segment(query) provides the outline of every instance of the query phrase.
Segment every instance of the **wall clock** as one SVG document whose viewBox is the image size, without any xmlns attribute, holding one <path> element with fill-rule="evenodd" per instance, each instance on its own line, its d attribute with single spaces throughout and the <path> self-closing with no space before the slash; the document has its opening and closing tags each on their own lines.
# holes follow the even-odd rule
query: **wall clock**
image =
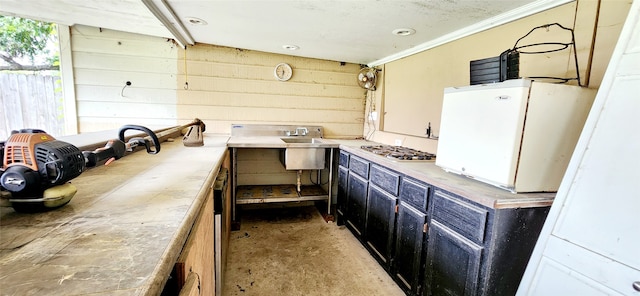
<svg viewBox="0 0 640 296">
<path fill-rule="evenodd" d="M 274 70 L 274 75 L 277 80 L 282 81 L 288 81 L 292 76 L 293 71 L 290 65 L 286 63 L 281 63 L 277 65 L 276 66 Z"/>
</svg>

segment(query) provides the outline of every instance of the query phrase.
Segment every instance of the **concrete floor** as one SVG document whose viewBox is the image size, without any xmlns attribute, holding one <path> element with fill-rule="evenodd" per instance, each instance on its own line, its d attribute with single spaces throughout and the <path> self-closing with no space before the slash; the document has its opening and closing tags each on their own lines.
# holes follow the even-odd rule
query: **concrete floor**
<svg viewBox="0 0 640 296">
<path fill-rule="evenodd" d="M 371 296 L 380 295 L 391 296 L 404 294 L 397 285 L 353 235 L 343 226 L 338 227 L 334 222 L 326 223 L 315 207 L 300 207 L 296 208 L 261 209 L 242 212 L 240 230 L 232 232 L 229 245 L 227 268 L 225 273 L 223 295 L 306 295 L 362 295 Z"/>
</svg>

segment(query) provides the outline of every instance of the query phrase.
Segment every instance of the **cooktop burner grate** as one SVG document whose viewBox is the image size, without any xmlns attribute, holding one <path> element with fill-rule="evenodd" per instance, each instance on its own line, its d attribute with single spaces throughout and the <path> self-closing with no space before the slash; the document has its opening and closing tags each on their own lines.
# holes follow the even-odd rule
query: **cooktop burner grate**
<svg viewBox="0 0 640 296">
<path fill-rule="evenodd" d="M 410 148 L 401 146 L 383 145 L 364 145 L 360 148 L 366 151 L 395 160 L 430 160 L 434 159 L 437 155 L 431 153 L 425 152 Z"/>
</svg>

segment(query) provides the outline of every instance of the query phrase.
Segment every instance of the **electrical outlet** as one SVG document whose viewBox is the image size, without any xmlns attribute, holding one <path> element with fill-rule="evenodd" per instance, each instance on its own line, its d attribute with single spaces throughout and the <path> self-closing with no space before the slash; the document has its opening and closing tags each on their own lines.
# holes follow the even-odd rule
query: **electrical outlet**
<svg viewBox="0 0 640 296">
<path fill-rule="evenodd" d="M 402 146 L 402 140 L 400 139 L 396 139 L 395 142 L 395 146 Z"/>
</svg>

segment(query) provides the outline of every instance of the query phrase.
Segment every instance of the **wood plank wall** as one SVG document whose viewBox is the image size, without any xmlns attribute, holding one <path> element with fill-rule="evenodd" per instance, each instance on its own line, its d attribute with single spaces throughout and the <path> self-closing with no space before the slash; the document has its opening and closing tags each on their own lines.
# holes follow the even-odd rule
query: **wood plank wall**
<svg viewBox="0 0 640 296">
<path fill-rule="evenodd" d="M 84 26 L 73 26 L 71 41 L 79 132 L 86 132 L 109 129 L 115 129 L 125 124 L 138 124 L 148 126 L 169 126 L 177 124 L 176 107 L 176 65 L 178 48 L 166 39 Z M 125 88 L 126 81 L 130 81 L 132 85 Z"/>
<path fill-rule="evenodd" d="M 114 129 L 129 123 L 153 126 L 185 124 L 199 117 L 207 126 L 206 132 L 229 134 L 231 123 L 314 125 L 324 126 L 325 137 L 354 138 L 362 136 L 364 119 L 365 91 L 357 85 L 356 76 L 360 69 L 360 65 L 200 44 L 182 50 L 166 39 L 75 25 L 72 30 L 72 47 L 79 127 L 80 132 Z M 248 149 L 239 158 L 239 184 L 296 184 L 296 171 L 285 171 L 278 159 L 277 149 Z M 273 73 L 275 65 L 282 62 L 290 63 L 294 71 L 291 80 L 285 82 L 277 81 Z M 303 184 L 310 184 L 310 171 L 305 171 L 302 180 Z M 126 81 L 131 81 L 132 85 L 124 88 Z M 322 178 L 326 183 L 328 172 Z"/>
<path fill-rule="evenodd" d="M 138 124 L 154 126 L 184 124 L 198 117 L 207 124 L 207 132 L 228 134 L 232 123 L 315 125 L 324 126 L 326 137 L 354 138 L 362 136 L 365 93 L 357 84 L 356 76 L 361 66 L 354 64 L 306 58 L 210 45 L 198 44 L 183 50 L 166 39 L 84 26 L 73 26 L 72 31 L 72 53 L 77 101 L 79 132 L 119 128 L 123 124 Z M 273 74 L 274 66 L 281 62 L 289 63 L 294 71 L 292 79 L 286 82 L 277 81 Z M 131 81 L 131 86 L 125 87 L 126 81 Z"/>
<path fill-rule="evenodd" d="M 325 137 L 358 137 L 362 135 L 364 111 L 364 90 L 357 85 L 356 76 L 360 68 L 359 65 L 325 60 L 312 59 L 233 48 L 209 45 L 197 45 L 179 53 L 177 87 L 178 91 L 177 112 L 178 118 L 186 120 L 197 117 L 207 122 L 207 130 L 219 133 L 229 133 L 231 124 L 245 123 L 256 124 L 273 124 L 318 125 L 324 127 Z M 294 70 L 291 80 L 284 82 L 276 80 L 273 73 L 275 65 L 282 62 L 290 64 Z"/>
</svg>

